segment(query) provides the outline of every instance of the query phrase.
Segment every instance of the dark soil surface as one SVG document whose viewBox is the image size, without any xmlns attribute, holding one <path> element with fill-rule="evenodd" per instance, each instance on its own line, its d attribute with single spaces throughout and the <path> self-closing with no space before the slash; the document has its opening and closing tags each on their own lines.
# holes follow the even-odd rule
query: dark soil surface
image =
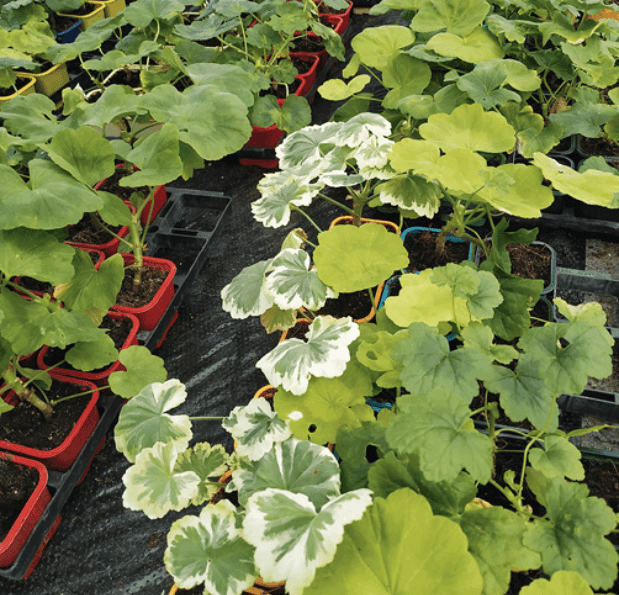
<svg viewBox="0 0 619 595">
<path fill-rule="evenodd" d="M 111 193 L 125 201 L 129 201 L 132 195 L 137 192 L 140 192 L 145 199 L 149 194 L 149 190 L 148 186 L 136 187 L 137 188 L 129 187 L 123 187 L 118 184 L 120 180 L 128 174 L 124 169 L 117 169 L 113 175 L 105 180 L 99 189 Z"/>
<path fill-rule="evenodd" d="M 579 148 L 582 153 L 588 155 L 613 156 L 619 156 L 619 145 L 611 140 L 603 138 L 592 138 L 580 137 L 579 142 Z"/>
<path fill-rule="evenodd" d="M 512 265 L 512 273 L 520 277 L 528 279 L 543 279 L 545 282 L 545 286 L 549 286 L 551 279 L 551 253 L 544 246 L 536 245 L 512 244 L 507 246 L 507 251 L 509 252 Z"/>
<path fill-rule="evenodd" d="M 35 488 L 39 480 L 39 474 L 37 470 L 19 465 L 7 460 L 0 459 L 0 543 L 4 540 Z"/>
<path fill-rule="evenodd" d="M 99 245 L 105 244 L 112 240 L 113 236 L 97 222 L 97 218 L 87 213 L 78 223 L 67 227 L 68 236 L 67 240 L 72 242 Z M 122 228 L 120 227 L 110 227 L 110 229 L 116 233 Z"/>
<path fill-rule="evenodd" d="M 0 88 L 0 97 L 8 97 L 12 95 L 21 89 L 27 85 L 32 81 L 32 80 L 19 77 L 15 80 L 14 86 L 6 88 Z"/>
<path fill-rule="evenodd" d="M 91 394 L 60 402 L 54 406 L 54 412 L 50 420 L 45 420 L 40 411 L 30 404 L 21 401 L 10 411 L 0 416 L 0 439 L 17 444 L 42 450 L 52 450 L 61 444 L 68 435 L 90 401 Z M 82 392 L 78 385 L 64 383 L 55 380 L 48 394 L 50 400 Z"/>
<path fill-rule="evenodd" d="M 370 315 L 372 308 L 370 297 L 367 291 L 360 291 L 351 293 L 340 293 L 338 297 L 327 299 L 326 304 L 316 313 L 319 315 L 330 315 L 339 318 L 347 316 L 351 316 L 355 320 L 360 320 Z M 377 289 L 375 286 L 372 291 L 375 296 Z"/>
<path fill-rule="evenodd" d="M 77 23 L 77 18 L 62 16 L 52 12 L 48 19 L 50 22 L 52 30 L 56 33 L 61 33 L 65 31 Z"/>
<path fill-rule="evenodd" d="M 438 266 L 443 266 L 449 263 L 459 263 L 467 259 L 471 245 L 467 242 L 446 242 L 444 251 L 438 253 L 436 247 L 436 235 L 429 232 L 423 232 L 421 233 L 407 233 L 404 239 L 404 246 L 407 250 L 409 254 L 409 261 L 408 272 L 416 272 Z"/>
<path fill-rule="evenodd" d="M 133 284 L 137 270 L 133 268 L 126 268 L 124 277 L 120 292 L 117 296 L 116 303 L 118 305 L 129 307 L 142 307 L 149 303 L 155 295 L 168 275 L 168 271 L 155 268 L 143 267 L 142 272 L 142 278 L 140 284 Z"/>
</svg>

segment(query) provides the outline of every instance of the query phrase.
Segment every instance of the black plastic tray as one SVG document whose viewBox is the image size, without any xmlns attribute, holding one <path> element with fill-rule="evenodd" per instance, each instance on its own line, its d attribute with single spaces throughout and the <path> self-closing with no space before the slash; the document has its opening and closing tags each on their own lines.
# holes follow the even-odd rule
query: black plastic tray
<svg viewBox="0 0 619 595">
<path fill-rule="evenodd" d="M 166 187 L 168 199 L 157 218 L 152 222 L 147 239 L 148 255 L 170 259 L 177 264 L 178 271 L 174 278 L 175 294 L 162 319 L 152 331 L 139 331 L 138 336 L 140 343 L 152 350 L 159 344 L 184 298 L 188 287 L 205 262 L 210 248 L 222 232 L 224 222 L 230 210 L 231 200 L 222 193 Z M 48 484 L 52 498 L 14 563 L 9 567 L 0 569 L 0 577 L 18 580 L 23 578 L 71 493 L 87 470 L 105 434 L 115 421 L 123 403 L 121 398 L 108 394 L 102 394 L 99 400 L 100 419 L 93 433 L 71 467 L 64 473 L 49 470 Z"/>
</svg>

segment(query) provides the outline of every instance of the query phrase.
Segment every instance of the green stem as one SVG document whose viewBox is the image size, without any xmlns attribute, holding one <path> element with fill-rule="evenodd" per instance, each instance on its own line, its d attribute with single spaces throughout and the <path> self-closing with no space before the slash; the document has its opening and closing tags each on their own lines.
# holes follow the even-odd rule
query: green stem
<svg viewBox="0 0 619 595">
<path fill-rule="evenodd" d="M 318 195 L 317 196 L 337 206 L 345 211 L 351 215 L 355 216 L 355 211 L 352 209 L 333 199 L 322 193 L 318 193 Z"/>
<path fill-rule="evenodd" d="M 220 421 L 228 418 L 227 417 L 213 416 L 200 416 L 198 417 L 189 417 L 190 422 L 191 421 Z"/>
<path fill-rule="evenodd" d="M 290 206 L 291 210 L 292 210 L 296 211 L 302 214 L 319 233 L 322 233 L 322 229 L 316 224 L 310 216 L 301 209 L 295 205 Z"/>
<path fill-rule="evenodd" d="M 62 402 L 78 397 L 94 393 L 101 390 L 103 388 L 108 388 L 106 387 L 98 387 L 90 390 L 77 393 L 64 397 L 50 401 L 50 405 L 55 405 Z"/>
</svg>

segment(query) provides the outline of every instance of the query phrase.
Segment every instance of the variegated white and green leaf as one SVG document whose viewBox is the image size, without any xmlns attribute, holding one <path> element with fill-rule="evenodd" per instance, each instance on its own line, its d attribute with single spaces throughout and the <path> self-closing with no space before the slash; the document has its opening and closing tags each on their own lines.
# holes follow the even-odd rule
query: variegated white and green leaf
<svg viewBox="0 0 619 595">
<path fill-rule="evenodd" d="M 137 395 L 127 402 L 121 411 L 118 423 L 115 428 L 115 440 L 117 450 L 123 453 L 130 462 L 136 462 L 136 457 L 143 449 L 152 447 L 158 442 L 173 444 L 179 453 L 187 447 L 192 436 L 191 421 L 187 415 L 169 415 L 167 412 L 182 404 L 185 400 L 187 395 L 184 386 L 175 378 L 162 383 L 153 383 L 147 386 Z"/>
<path fill-rule="evenodd" d="M 251 316 L 259 316 L 268 310 L 274 304 L 273 295 L 266 288 L 266 274 L 271 265 L 272 259 L 258 262 L 245 268 L 227 285 L 223 289 L 221 293 L 222 299 L 222 308 L 234 318 L 241 319 Z"/>
<path fill-rule="evenodd" d="M 317 310 L 323 306 L 328 298 L 338 295 L 320 280 L 316 269 L 312 269 L 310 256 L 303 249 L 285 249 L 272 260 L 272 272 L 268 275 L 266 283 L 266 290 L 273 295 L 274 302 L 283 310 L 294 310 L 304 307 L 312 311 Z"/>
<path fill-rule="evenodd" d="M 365 142 L 355 150 L 351 156 L 355 158 L 359 169 L 359 173 L 367 179 L 377 178 L 386 180 L 392 178 L 395 174 L 394 170 L 389 166 L 389 155 L 394 144 L 392 140 L 377 136 L 372 136 Z"/>
<path fill-rule="evenodd" d="M 300 395 L 306 392 L 310 376 L 333 378 L 343 373 L 350 358 L 349 345 L 358 337 L 360 332 L 357 324 L 349 317 L 338 319 L 328 316 L 316 318 L 310 325 L 306 337 L 306 341 L 294 338 L 283 341 L 258 361 L 256 366 L 263 371 L 270 384 L 277 387 L 281 386 L 286 390 L 294 394 Z"/>
<path fill-rule="evenodd" d="M 340 473 L 339 466 L 334 456 L 326 447 L 292 437 L 286 441 L 278 443 L 259 460 L 254 462 L 241 460 L 239 465 L 233 474 L 232 483 L 238 491 L 240 504 L 246 505 L 249 498 L 254 494 L 268 488 L 273 488 L 306 495 L 315 507 L 319 509 L 330 499 L 340 495 Z"/>
<path fill-rule="evenodd" d="M 123 505 L 132 510 L 141 510 L 151 519 L 161 518 L 171 510 L 177 511 L 187 507 L 197 494 L 200 483 L 200 477 L 193 471 L 186 471 L 178 472 L 175 468 L 178 452 L 175 448 L 175 444 L 158 442 L 151 448 L 144 449 L 137 455 L 135 464 L 126 471 L 122 478 L 125 488 L 123 495 Z"/>
<path fill-rule="evenodd" d="M 242 539 L 240 530 L 237 526 L 237 514 L 233 505 L 229 501 L 223 500 L 216 504 L 205 506 L 199 516 L 186 516 L 173 523 L 168 535 L 164 561 L 166 568 L 180 588 L 189 589 L 204 583 L 206 593 L 221 595 L 236 595 L 253 584 L 257 574 L 253 560 L 254 548 Z"/>
<path fill-rule="evenodd" d="M 276 147 L 276 154 L 280 161 L 280 167 L 283 170 L 291 168 L 308 161 L 314 161 L 322 158 L 324 149 L 320 146 L 326 143 L 332 143 L 333 136 L 337 133 L 342 126 L 342 123 L 328 122 L 321 125 L 311 126 L 307 126 L 302 129 L 287 136 L 281 144 Z"/>
<path fill-rule="evenodd" d="M 381 115 L 368 112 L 364 112 L 352 118 L 343 124 L 334 139 L 335 144 L 339 146 L 360 147 L 363 145 L 374 135 L 385 138 L 391 136 L 391 124 Z"/>
<path fill-rule="evenodd" d="M 219 486 L 217 480 L 228 468 L 227 463 L 228 455 L 222 445 L 216 445 L 212 446 L 206 442 L 202 442 L 197 444 L 181 453 L 178 457 L 174 470 L 177 473 L 192 471 L 197 474 L 200 479 L 197 495 L 193 498 L 191 503 L 196 506 L 205 502 L 211 498 L 217 490 Z M 214 481 L 210 479 L 214 477 Z"/>
<path fill-rule="evenodd" d="M 243 535 L 256 548 L 255 561 L 262 578 L 268 581 L 286 580 L 286 588 L 290 595 L 301 595 L 305 587 L 311 584 L 317 569 L 327 564 L 333 559 L 338 545 L 342 540 L 345 526 L 361 517 L 371 502 L 371 490 L 363 489 L 349 492 L 329 502 L 318 511 L 306 496 L 269 488 L 252 496 L 249 500 L 243 526 Z"/>
<path fill-rule="evenodd" d="M 222 423 L 223 427 L 230 433 L 236 442 L 236 452 L 239 457 L 246 457 L 250 460 L 256 461 L 272 450 L 273 445 L 286 440 L 291 434 L 290 430 L 285 422 L 279 418 L 265 398 L 259 397 L 251 401 L 247 406 L 234 408 L 229 415 Z"/>
</svg>

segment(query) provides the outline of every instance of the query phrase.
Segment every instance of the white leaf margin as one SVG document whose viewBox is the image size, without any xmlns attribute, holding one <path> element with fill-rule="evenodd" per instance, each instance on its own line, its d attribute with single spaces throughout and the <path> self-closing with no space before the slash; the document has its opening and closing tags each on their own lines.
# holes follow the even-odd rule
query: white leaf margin
<svg viewBox="0 0 619 595">
<path fill-rule="evenodd" d="M 277 581 L 286 580 L 286 588 L 289 595 L 301 595 L 305 587 L 313 581 L 316 570 L 332 561 L 338 545 L 343 540 L 344 526 L 361 518 L 366 509 L 372 503 L 371 491 L 365 488 L 352 491 L 331 500 L 318 512 L 305 495 L 269 488 L 252 496 L 248 502 L 246 515 L 243 524 L 243 534 L 246 540 L 256 547 L 255 561 L 261 576 L 267 581 Z M 307 546 L 309 539 L 314 540 L 315 556 L 310 555 Z M 297 532 L 291 526 L 297 514 Z M 277 530 L 283 526 L 285 530 Z"/>
</svg>

